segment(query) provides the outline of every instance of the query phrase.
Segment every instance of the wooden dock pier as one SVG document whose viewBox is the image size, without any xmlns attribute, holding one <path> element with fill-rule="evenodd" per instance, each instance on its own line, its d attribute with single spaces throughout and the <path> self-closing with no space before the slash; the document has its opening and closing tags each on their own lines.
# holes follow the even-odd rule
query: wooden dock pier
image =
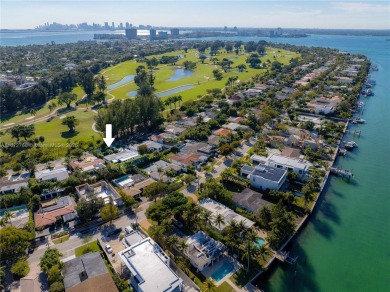
<svg viewBox="0 0 390 292">
<path fill-rule="evenodd" d="M 350 171 L 341 169 L 334 167 L 333 167 L 330 169 L 330 173 L 341 177 L 346 178 L 349 180 L 353 177 L 353 173 Z"/>
<path fill-rule="evenodd" d="M 295 264 L 297 262 L 298 256 L 293 257 L 292 255 L 291 257 L 289 252 L 278 252 L 280 253 L 276 253 L 275 256 L 279 261 L 288 263 L 289 264 Z"/>
</svg>

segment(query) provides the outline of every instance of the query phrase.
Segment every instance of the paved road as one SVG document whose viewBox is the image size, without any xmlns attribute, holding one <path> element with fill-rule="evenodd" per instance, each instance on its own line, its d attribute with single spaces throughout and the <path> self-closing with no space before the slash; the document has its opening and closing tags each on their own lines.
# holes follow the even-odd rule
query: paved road
<svg viewBox="0 0 390 292">
<path fill-rule="evenodd" d="M 104 242 L 105 240 L 101 233 L 95 228 L 91 229 L 90 233 L 83 236 L 79 234 L 71 235 L 69 240 L 62 243 L 55 245 L 50 243 L 50 247 L 55 247 L 63 254 L 63 258 L 68 258 L 73 256 L 75 248 L 85 244 L 83 238 L 88 235 L 92 235 L 92 240 L 96 240 L 97 238 L 102 239 Z M 123 228 L 131 224 L 131 222 L 135 222 L 135 215 L 124 215 L 113 222 L 113 225 L 117 228 Z M 37 265 L 40 259 L 46 250 L 45 246 L 40 246 L 35 252 L 28 257 L 28 260 L 31 265 Z"/>
</svg>

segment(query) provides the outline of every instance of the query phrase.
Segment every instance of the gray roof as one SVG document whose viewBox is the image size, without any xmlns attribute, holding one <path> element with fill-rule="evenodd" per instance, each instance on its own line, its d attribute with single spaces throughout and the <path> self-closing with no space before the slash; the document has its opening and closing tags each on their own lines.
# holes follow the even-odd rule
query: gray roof
<svg viewBox="0 0 390 292">
<path fill-rule="evenodd" d="M 68 196 L 63 196 L 65 197 L 60 197 L 56 199 L 56 204 L 48 207 L 42 208 L 44 212 L 48 212 L 62 208 L 69 205 L 72 205 L 73 203 L 70 197 Z"/>
<path fill-rule="evenodd" d="M 233 202 L 240 207 L 246 209 L 246 210 L 254 213 L 256 212 L 263 206 L 271 205 L 271 203 L 262 199 L 263 194 L 260 193 L 252 190 L 248 188 L 245 188 L 241 193 L 237 193 L 233 195 Z"/>
<path fill-rule="evenodd" d="M 255 168 L 247 165 L 244 165 L 241 169 L 241 171 L 248 172 L 252 172 L 254 169 Z"/>
<path fill-rule="evenodd" d="M 64 279 L 63 279 L 65 290 L 69 289 L 74 286 L 77 285 L 87 278 L 90 278 L 108 273 L 108 271 L 103 261 L 99 252 L 95 252 L 93 253 L 88 253 L 86 254 L 66 262 L 62 272 Z M 80 274 L 84 272 L 86 278 L 81 277 Z"/>
<path fill-rule="evenodd" d="M 252 173 L 251 172 L 251 176 L 253 175 L 258 176 L 271 181 L 278 182 L 279 182 L 281 178 L 285 175 L 286 170 L 281 169 L 272 167 L 271 166 L 261 165 L 263 166 L 256 167 Z"/>
</svg>

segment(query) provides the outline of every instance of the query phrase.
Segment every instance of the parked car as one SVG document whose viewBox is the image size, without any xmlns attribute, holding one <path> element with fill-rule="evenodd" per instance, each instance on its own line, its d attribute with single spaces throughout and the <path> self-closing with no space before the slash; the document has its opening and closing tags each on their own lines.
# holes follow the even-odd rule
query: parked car
<svg viewBox="0 0 390 292">
<path fill-rule="evenodd" d="M 111 254 L 113 251 L 112 247 L 111 246 L 107 244 L 105 247 L 105 248 L 107 252 L 107 253 Z"/>
</svg>

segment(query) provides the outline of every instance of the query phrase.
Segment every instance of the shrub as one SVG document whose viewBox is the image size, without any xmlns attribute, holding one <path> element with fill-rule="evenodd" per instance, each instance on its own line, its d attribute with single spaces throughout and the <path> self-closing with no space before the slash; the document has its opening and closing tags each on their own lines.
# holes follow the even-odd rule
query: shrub
<svg viewBox="0 0 390 292">
<path fill-rule="evenodd" d="M 50 285 L 50 292 L 63 292 L 64 290 L 64 286 L 62 282 L 55 282 Z"/>
<path fill-rule="evenodd" d="M 51 235 L 52 240 L 53 239 L 61 237 L 69 234 L 69 232 L 67 231 L 62 231 Z"/>
<path fill-rule="evenodd" d="M 11 268 L 11 271 L 14 276 L 18 278 L 20 278 L 24 277 L 29 273 L 30 269 L 29 265 L 25 258 L 22 258 L 16 262 Z"/>
</svg>

